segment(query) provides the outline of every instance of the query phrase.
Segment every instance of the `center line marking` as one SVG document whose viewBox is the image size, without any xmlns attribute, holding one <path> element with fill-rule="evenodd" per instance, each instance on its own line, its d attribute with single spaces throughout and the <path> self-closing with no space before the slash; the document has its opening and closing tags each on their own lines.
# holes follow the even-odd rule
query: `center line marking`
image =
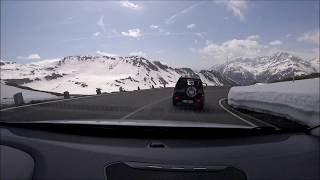
<svg viewBox="0 0 320 180">
<path fill-rule="evenodd" d="M 172 97 L 170 96 L 163 98 L 148 104 L 143 106 L 132 112 L 126 115 L 119 119 L 122 120 L 127 119 L 129 117 L 135 114 L 140 111 L 141 111 L 146 108 L 161 102 L 170 98 Z"/>
</svg>

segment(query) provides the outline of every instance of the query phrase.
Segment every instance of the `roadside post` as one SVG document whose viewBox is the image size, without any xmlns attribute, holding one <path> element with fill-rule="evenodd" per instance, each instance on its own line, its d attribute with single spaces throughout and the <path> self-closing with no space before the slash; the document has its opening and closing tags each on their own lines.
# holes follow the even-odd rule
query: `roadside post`
<svg viewBox="0 0 320 180">
<path fill-rule="evenodd" d="M 101 88 L 96 88 L 96 94 L 99 95 L 101 94 Z"/>
<path fill-rule="evenodd" d="M 70 97 L 70 95 L 68 91 L 65 91 L 64 94 L 64 99 L 69 99 Z"/>
<path fill-rule="evenodd" d="M 23 97 L 21 92 L 14 94 L 14 97 L 13 95 L 15 105 L 19 106 L 24 104 L 24 102 Z"/>
</svg>

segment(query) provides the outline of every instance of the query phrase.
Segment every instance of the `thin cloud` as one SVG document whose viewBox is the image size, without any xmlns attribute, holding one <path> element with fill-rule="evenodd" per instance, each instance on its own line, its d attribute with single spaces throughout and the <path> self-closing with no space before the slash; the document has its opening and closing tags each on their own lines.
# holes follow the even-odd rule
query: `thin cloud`
<svg viewBox="0 0 320 180">
<path fill-rule="evenodd" d="M 62 41 L 63 43 L 67 43 L 76 41 L 80 41 L 90 39 L 89 37 L 79 37 L 77 38 L 67 39 Z"/>
<path fill-rule="evenodd" d="M 137 38 L 141 36 L 142 36 L 142 34 L 140 30 L 141 29 L 135 28 L 137 29 L 130 29 L 126 32 L 122 32 L 120 33 L 124 36 L 130 37 Z"/>
<path fill-rule="evenodd" d="M 206 37 L 204 37 L 206 33 L 204 32 L 197 32 L 199 33 L 194 33 L 194 35 L 199 37 L 203 39 Z"/>
<path fill-rule="evenodd" d="M 269 42 L 269 45 L 275 46 L 278 45 L 282 45 L 283 44 L 282 41 L 278 40 L 274 40 L 274 41 Z"/>
<path fill-rule="evenodd" d="M 100 55 L 101 56 L 107 56 L 111 57 L 115 57 L 119 56 L 116 54 L 105 52 L 99 50 L 95 52 L 97 53 L 96 54 Z"/>
<path fill-rule="evenodd" d="M 302 41 L 314 44 L 319 44 L 319 37 L 320 39 L 319 33 L 319 29 L 317 30 L 315 30 L 303 33 L 297 40 L 300 41 Z"/>
<path fill-rule="evenodd" d="M 31 60 L 36 59 L 40 59 L 41 58 L 39 54 L 31 54 L 26 58 Z"/>
<path fill-rule="evenodd" d="M 176 18 L 184 14 L 186 14 L 198 6 L 204 2 L 204 1 L 200 2 L 199 2 L 192 5 L 176 13 L 165 20 L 165 23 L 168 24 L 174 23 Z"/>
<path fill-rule="evenodd" d="M 116 29 L 112 29 L 111 32 L 111 33 L 116 34 L 118 34 L 118 31 Z"/>
<path fill-rule="evenodd" d="M 74 18 L 74 16 L 69 17 L 66 19 L 70 20 L 73 20 Z"/>
<path fill-rule="evenodd" d="M 32 53 L 34 54 L 30 54 L 30 55 L 26 57 L 22 56 L 18 56 L 17 59 L 33 60 L 37 60 L 41 59 L 40 55 L 36 53 Z"/>
<path fill-rule="evenodd" d="M 247 39 L 252 40 L 259 39 L 261 37 L 258 35 L 250 35 L 252 36 L 248 36 Z"/>
<path fill-rule="evenodd" d="M 289 33 L 287 34 L 286 35 L 286 36 L 284 37 L 289 38 L 293 35 Z"/>
<path fill-rule="evenodd" d="M 188 25 L 187 26 L 188 29 L 192 29 L 197 25 L 193 24 L 190 24 Z"/>
<path fill-rule="evenodd" d="M 243 11 L 247 9 L 247 1 L 243 0 L 232 0 L 228 2 L 227 7 L 229 9 L 233 12 L 233 15 L 238 17 L 241 19 L 239 20 L 244 20 L 244 13 Z"/>
<path fill-rule="evenodd" d="M 157 29 L 161 27 L 158 25 L 150 25 L 150 27 L 149 25 L 150 29 Z"/>
<path fill-rule="evenodd" d="M 96 32 L 92 34 L 94 35 L 93 36 L 97 37 L 98 36 L 102 34 L 100 32 Z"/>
<path fill-rule="evenodd" d="M 136 56 L 147 57 L 147 54 L 145 52 L 139 51 L 135 51 L 128 54 L 131 56 Z"/>
<path fill-rule="evenodd" d="M 139 5 L 134 3 L 127 0 L 125 1 L 120 1 L 121 6 L 134 10 L 141 10 L 143 7 Z"/>
<path fill-rule="evenodd" d="M 242 22 L 245 19 L 244 12 L 247 9 L 248 5 L 248 1 L 246 0 L 228 0 L 224 1 L 214 1 L 219 4 L 224 4 L 226 6 L 227 10 L 232 12 L 235 17 L 239 17 L 239 18 Z"/>
<path fill-rule="evenodd" d="M 98 20 L 97 24 L 103 31 L 104 33 L 106 30 L 104 20 L 104 16 L 100 16 L 99 20 Z"/>
<path fill-rule="evenodd" d="M 150 25 L 149 28 L 153 30 L 156 30 L 160 33 L 164 33 L 164 29 L 161 28 L 160 25 Z"/>
</svg>

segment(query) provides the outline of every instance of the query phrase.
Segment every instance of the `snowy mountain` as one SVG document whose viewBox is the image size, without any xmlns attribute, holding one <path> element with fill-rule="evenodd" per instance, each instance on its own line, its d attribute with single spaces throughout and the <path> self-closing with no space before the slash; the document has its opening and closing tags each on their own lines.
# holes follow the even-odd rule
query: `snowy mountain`
<svg viewBox="0 0 320 180">
<path fill-rule="evenodd" d="M 211 69 L 218 72 L 227 79 L 232 80 L 242 85 L 246 85 L 251 84 L 255 82 L 270 82 L 278 80 L 285 79 L 292 77 L 294 72 L 295 77 L 296 76 L 306 75 L 319 72 L 319 58 L 314 58 L 311 60 L 305 60 L 299 57 L 283 52 L 278 52 L 271 56 L 267 56 L 252 58 L 238 58 L 226 63 L 215 66 Z"/>
<path fill-rule="evenodd" d="M 291 55 L 287 53 L 280 52 L 270 56 L 251 58 L 238 58 L 226 63 L 215 66 L 208 70 L 202 70 L 197 72 L 189 68 L 174 68 L 157 61 L 151 61 L 145 58 L 138 56 L 119 57 L 99 56 L 72 56 L 24 64 L 15 63 L 10 61 L 0 61 L 1 73 L 1 80 L 7 82 L 14 83 L 35 89 L 45 91 L 61 93 L 67 91 L 73 94 L 94 94 L 97 87 L 101 88 L 103 92 L 110 92 L 119 91 L 120 87 L 127 91 L 139 89 L 148 89 L 153 86 L 156 88 L 165 86 L 168 87 L 173 87 L 180 76 L 191 75 L 197 75 L 201 78 L 203 82 L 211 86 L 233 85 L 238 84 L 244 85 L 251 84 L 255 82 L 267 82 L 289 78 L 293 76 L 293 71 L 296 76 L 310 74 L 315 72 L 319 72 L 319 58 L 314 58 L 310 60 L 304 60 L 299 57 Z"/>
<path fill-rule="evenodd" d="M 68 91 L 73 94 L 94 94 L 97 87 L 101 88 L 103 92 L 108 92 L 119 91 L 120 86 L 125 90 L 136 90 L 138 87 L 142 89 L 148 89 L 154 86 L 155 88 L 164 86 L 169 87 L 173 87 L 180 76 L 198 74 L 205 83 L 212 86 L 228 85 L 229 82 L 215 72 L 211 71 L 206 71 L 196 72 L 189 68 L 172 68 L 158 61 L 150 61 L 145 58 L 137 56 L 121 57 L 97 56 L 70 56 L 60 59 L 48 60 L 26 64 L 20 64 L 7 61 L 1 61 L 1 79 L 13 83 L 29 87 L 34 89 L 53 92 L 61 92 Z"/>
</svg>

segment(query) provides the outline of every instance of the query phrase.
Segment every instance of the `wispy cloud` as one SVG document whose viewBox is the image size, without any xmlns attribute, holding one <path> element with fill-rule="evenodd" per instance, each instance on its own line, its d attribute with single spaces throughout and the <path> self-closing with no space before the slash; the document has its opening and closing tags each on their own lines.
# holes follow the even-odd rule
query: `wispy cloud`
<svg viewBox="0 0 320 180">
<path fill-rule="evenodd" d="M 247 39 L 252 40 L 259 39 L 261 37 L 258 35 L 251 35 L 247 37 Z"/>
<path fill-rule="evenodd" d="M 120 33 L 124 36 L 130 37 L 137 38 L 141 36 L 142 36 L 142 34 L 140 30 L 141 29 L 135 28 L 137 29 L 130 29 L 126 32 L 122 32 Z"/>
<path fill-rule="evenodd" d="M 188 30 L 189 29 L 191 29 L 195 28 L 196 25 L 194 24 L 191 24 L 187 25 Z"/>
<path fill-rule="evenodd" d="M 224 4 L 226 6 L 227 10 L 232 12 L 234 16 L 239 17 L 240 20 L 243 21 L 245 19 L 244 12 L 247 8 L 248 6 L 248 0 L 227 0 L 223 1 L 214 1 L 219 4 Z"/>
<path fill-rule="evenodd" d="M 104 16 L 100 16 L 99 20 L 98 20 L 97 24 L 102 30 L 104 33 L 106 30 L 104 20 Z"/>
<path fill-rule="evenodd" d="M 139 51 L 135 51 L 128 54 L 131 56 L 136 56 L 147 57 L 147 54 L 145 52 Z"/>
<path fill-rule="evenodd" d="M 174 23 L 176 18 L 184 14 L 186 14 L 201 4 L 205 2 L 203 1 L 196 3 L 176 13 L 169 17 L 165 20 L 165 23 L 168 24 Z"/>
<path fill-rule="evenodd" d="M 97 37 L 98 36 L 102 34 L 100 32 L 96 32 L 92 34 L 94 35 L 93 36 Z"/>
<path fill-rule="evenodd" d="M 121 6 L 131 9 L 136 10 L 141 10 L 143 7 L 139 5 L 134 3 L 127 0 L 123 1 L 120 1 Z"/>
<path fill-rule="evenodd" d="M 161 27 L 158 25 L 150 25 L 150 27 L 149 25 L 150 29 L 157 29 Z"/>
<path fill-rule="evenodd" d="M 74 19 L 74 16 L 69 16 L 71 17 L 66 18 L 71 21 L 72 20 Z"/>
<path fill-rule="evenodd" d="M 319 37 L 320 39 L 319 33 L 319 29 L 315 30 L 303 33 L 297 40 L 300 41 L 302 41 L 315 44 L 319 44 Z"/>
<path fill-rule="evenodd" d="M 244 0 L 230 0 L 227 5 L 227 8 L 231 10 L 232 11 L 234 16 L 236 16 L 240 18 L 240 20 L 244 20 L 244 13 L 243 11 L 247 9 L 247 4 L 248 2 Z"/>
<path fill-rule="evenodd" d="M 269 42 L 269 45 L 275 46 L 278 45 L 282 45 L 283 44 L 282 41 L 278 40 L 274 40 L 274 41 Z"/>
<path fill-rule="evenodd" d="M 39 54 L 31 54 L 26 58 L 31 59 L 40 59 L 41 58 Z"/>
<path fill-rule="evenodd" d="M 159 33 L 163 33 L 166 31 L 162 28 L 161 27 L 160 25 L 150 25 L 149 28 L 153 30 L 157 30 Z"/>
<path fill-rule="evenodd" d="M 63 40 L 62 43 L 67 43 L 77 41 L 86 40 L 91 38 L 87 37 L 76 37 L 78 38 L 74 38 Z"/>
<path fill-rule="evenodd" d="M 105 52 L 99 50 L 95 52 L 97 53 L 95 54 L 101 55 L 99 56 L 104 56 L 115 57 L 119 55 L 116 54 Z"/>
<path fill-rule="evenodd" d="M 203 39 L 205 38 L 206 33 L 204 32 L 197 32 L 199 33 L 195 33 L 193 34 Z"/>
<path fill-rule="evenodd" d="M 17 59 L 33 60 L 37 60 L 41 59 L 40 55 L 36 53 L 32 53 L 34 54 L 30 54 L 30 55 L 25 57 L 23 56 L 18 56 Z"/>
</svg>

